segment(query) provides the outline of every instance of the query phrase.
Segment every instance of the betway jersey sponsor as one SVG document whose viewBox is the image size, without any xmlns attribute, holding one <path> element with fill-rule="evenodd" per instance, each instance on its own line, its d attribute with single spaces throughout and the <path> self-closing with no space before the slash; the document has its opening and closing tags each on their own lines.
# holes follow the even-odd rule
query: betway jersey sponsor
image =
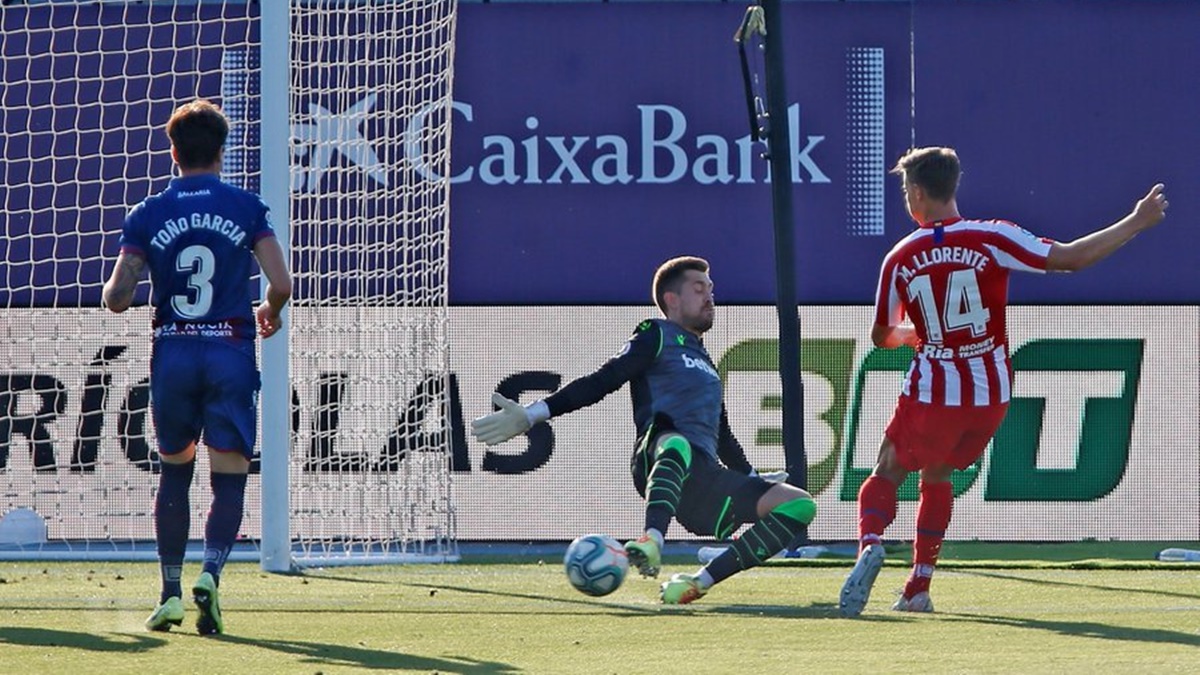
<svg viewBox="0 0 1200 675">
<path fill-rule="evenodd" d="M 911 321 L 921 342 L 902 386 L 903 394 L 925 403 L 952 406 L 984 406 L 1008 402 L 1011 395 L 1011 365 L 1008 354 L 1005 319 L 1010 271 L 1044 272 L 1052 240 L 1037 237 L 1010 222 L 955 219 L 924 224 L 895 245 L 883 261 L 876 297 L 875 324 L 895 327 L 907 317 Z"/>
<path fill-rule="evenodd" d="M 751 469 L 742 447 L 730 430 L 724 403 L 720 376 L 700 338 L 670 320 L 648 319 L 639 324 L 623 347 L 596 371 L 573 381 L 545 399 L 552 416 L 556 417 L 595 403 L 628 382 L 638 437 L 642 436 L 659 415 L 668 417 L 676 430 L 687 438 L 694 448 L 718 459 L 729 468 L 748 473 Z"/>
</svg>

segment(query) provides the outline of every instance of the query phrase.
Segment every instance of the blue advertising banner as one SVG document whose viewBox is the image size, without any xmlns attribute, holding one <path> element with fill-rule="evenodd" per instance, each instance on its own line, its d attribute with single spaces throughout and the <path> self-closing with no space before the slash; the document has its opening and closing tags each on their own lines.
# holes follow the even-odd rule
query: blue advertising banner
<svg viewBox="0 0 1200 675">
<path fill-rule="evenodd" d="M 775 298 L 770 188 L 763 144 L 751 143 L 738 56 L 732 37 L 744 11 L 743 5 L 663 4 L 460 7 L 453 153 L 451 298 L 464 303 L 646 303 L 653 269 L 666 258 L 685 253 L 704 256 L 712 262 L 721 301 L 768 302 Z M 898 187 L 885 176 L 885 164 L 909 144 L 908 6 L 801 3 L 787 6 L 789 114 L 792 165 L 796 194 L 798 282 L 802 301 L 868 301 L 889 235 L 900 232 Z M 760 73 L 762 56 L 751 57 Z M 527 39 L 533 25 L 539 38 Z"/>
<path fill-rule="evenodd" d="M 177 104 L 201 94 L 221 101 L 233 124 L 226 154 L 225 179 L 254 189 L 247 179 L 247 144 L 248 120 L 257 118 L 257 107 L 247 106 L 244 91 L 253 57 L 246 45 L 258 42 L 257 6 L 249 4 L 223 7 L 201 4 L 170 6 L 66 4 L 6 8 L 0 14 L 0 156 L 5 164 L 0 194 L 4 272 L 0 287 L 0 304 L 7 306 L 99 306 L 106 263 L 115 258 L 123 219 L 133 204 L 168 185 L 172 166 L 163 126 Z"/>
<path fill-rule="evenodd" d="M 918 144 L 956 145 L 965 166 L 959 202 L 966 214 L 1010 219 L 1041 235 L 1067 241 L 1123 217 L 1156 181 L 1166 184 L 1170 204 L 1167 220 L 1091 270 L 1046 280 L 1024 275 L 1013 276 L 1013 298 L 1019 302 L 1195 303 L 1200 300 L 1200 262 L 1194 242 L 1195 225 L 1200 219 L 1200 205 L 1193 195 L 1200 175 L 1200 91 L 1194 81 L 1200 60 L 1200 2 L 1087 2 L 1046 0 L 1010 3 L 915 3 L 914 12 Z"/>
<path fill-rule="evenodd" d="M 966 217 L 1010 219 L 1043 236 L 1067 241 L 1123 217 L 1155 181 L 1166 182 L 1172 203 L 1169 220 L 1091 272 L 1046 280 L 1016 275 L 1015 302 L 1197 302 L 1200 274 L 1189 231 L 1200 210 L 1187 196 L 1200 168 L 1200 135 L 1192 133 L 1200 102 L 1191 78 L 1200 61 L 1200 3 L 809 3 L 784 4 L 787 88 L 790 100 L 799 298 L 802 303 L 870 303 L 883 253 L 911 228 L 896 179 L 883 173 L 910 144 L 957 146 L 965 168 L 959 204 Z M 652 271 L 662 259 L 685 252 L 710 258 L 720 301 L 771 302 L 775 296 L 769 187 L 759 146 L 750 146 L 737 54 L 730 38 L 744 8 L 735 4 L 464 5 L 460 9 L 453 162 L 451 298 L 458 303 L 645 303 Z"/>
<path fill-rule="evenodd" d="M 959 206 L 969 217 L 1010 219 L 1043 236 L 1067 241 L 1119 218 L 1156 181 L 1166 182 L 1172 205 L 1167 221 L 1091 272 L 1047 280 L 1015 277 L 1013 300 L 1024 303 L 1197 303 L 1200 275 L 1189 231 L 1200 209 L 1188 196 L 1200 168 L 1200 135 L 1193 133 L 1200 97 L 1191 80 L 1200 60 L 1200 2 L 1083 3 L 1064 1 L 1001 3 L 786 3 L 783 10 L 789 109 L 785 119 L 792 136 L 799 300 L 804 304 L 871 303 L 879 260 L 910 227 L 896 179 L 885 171 L 912 143 L 954 145 L 965 163 Z M 710 258 L 722 303 L 771 303 L 776 295 L 769 178 L 761 144 L 751 142 L 733 33 L 745 7 L 738 3 L 646 3 L 463 4 L 459 9 L 452 151 L 450 298 L 454 304 L 646 304 L 652 270 L 665 258 L 686 253 Z M 176 103 L 198 93 L 221 99 L 248 92 L 258 35 L 255 4 L 167 7 L 88 5 L 57 12 L 47 4 L 5 10 L 0 108 L 5 179 L 2 185 L 5 266 L 0 299 L 6 306 L 95 306 L 128 207 L 164 185 L 171 170 L 162 131 L 127 120 L 165 120 Z M 314 156 L 301 153 L 294 209 L 331 214 L 327 236 L 336 243 L 342 209 L 333 202 L 335 179 L 392 185 L 431 177 L 429 150 L 416 141 L 436 116 L 420 113 L 355 129 L 378 162 L 356 170 L 355 154 L 332 148 L 323 160 L 345 170 L 333 177 Z M 303 102 L 293 112 L 297 152 L 306 148 L 305 131 L 357 104 L 390 105 L 363 95 Z M 226 172 L 252 188 L 257 107 L 240 109 Z M 210 15 L 213 21 L 180 33 L 170 13 Z"/>
</svg>

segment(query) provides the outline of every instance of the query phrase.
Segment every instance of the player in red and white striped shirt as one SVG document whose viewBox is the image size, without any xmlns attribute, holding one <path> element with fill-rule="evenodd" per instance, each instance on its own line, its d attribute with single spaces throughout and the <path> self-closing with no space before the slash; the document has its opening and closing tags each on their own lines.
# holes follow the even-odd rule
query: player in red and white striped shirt
<svg viewBox="0 0 1200 675">
<path fill-rule="evenodd" d="M 951 473 L 976 463 L 1004 417 L 1013 387 L 1005 324 L 1009 272 L 1077 271 L 1102 260 L 1139 233 L 1163 220 L 1167 203 L 1161 184 L 1155 185 L 1126 218 L 1067 244 L 1040 238 L 1007 221 L 963 219 L 955 197 L 962 168 L 953 148 L 930 147 L 909 150 L 891 171 L 902 176 L 906 205 L 918 228 L 896 244 L 883 261 L 877 289 L 872 341 L 880 348 L 913 347 L 916 353 L 902 384 L 897 406 L 885 433 L 876 467 L 858 492 L 860 555 L 842 590 L 839 607 L 844 616 L 857 616 L 863 610 L 884 557 L 881 536 L 896 515 L 897 489 L 911 471 L 920 471 L 920 497 L 917 514 L 913 569 L 903 593 L 892 609 L 904 611 L 933 611 L 928 589 L 952 509 Z"/>
</svg>

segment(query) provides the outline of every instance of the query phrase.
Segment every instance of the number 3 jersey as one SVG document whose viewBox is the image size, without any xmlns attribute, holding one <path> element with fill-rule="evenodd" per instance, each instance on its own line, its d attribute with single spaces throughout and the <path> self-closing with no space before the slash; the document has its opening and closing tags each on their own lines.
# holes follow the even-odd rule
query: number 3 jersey
<svg viewBox="0 0 1200 675">
<path fill-rule="evenodd" d="M 921 342 L 902 385 L 902 395 L 928 404 L 950 406 L 984 406 L 1008 403 L 1011 393 L 1011 363 L 1008 355 L 1005 318 L 1010 270 L 1045 273 L 1046 262 L 1053 240 L 1039 238 L 1010 222 L 954 219 L 924 224 L 896 244 L 883 261 L 876 297 L 875 324 L 881 326 L 896 326 L 909 317 Z"/>
<path fill-rule="evenodd" d="M 254 341 L 255 327 L 252 314 L 250 277 L 254 268 L 253 248 L 262 238 L 274 235 L 266 205 L 257 195 L 222 182 L 215 173 L 173 178 L 167 189 L 137 205 L 126 218 L 121 239 L 121 252 L 145 257 L 150 271 L 156 339 L 173 336 Z"/>
</svg>

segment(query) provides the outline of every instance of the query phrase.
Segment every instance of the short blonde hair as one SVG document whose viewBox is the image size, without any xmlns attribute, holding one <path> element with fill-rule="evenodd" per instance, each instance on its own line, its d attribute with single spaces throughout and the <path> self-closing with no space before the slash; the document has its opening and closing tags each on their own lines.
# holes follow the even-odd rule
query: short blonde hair
<svg viewBox="0 0 1200 675">
<path fill-rule="evenodd" d="M 955 149 L 947 147 L 925 147 L 911 149 L 901 156 L 890 172 L 905 177 L 908 183 L 920 186 L 930 198 L 944 202 L 950 201 L 956 195 L 961 175 L 961 165 Z"/>
<path fill-rule="evenodd" d="M 680 256 L 666 261 L 659 266 L 654 276 L 652 287 L 652 295 L 655 303 L 665 316 L 667 310 L 664 297 L 667 292 L 679 293 L 686 272 L 692 270 L 707 273 L 710 268 L 708 261 L 694 256 Z"/>
</svg>

